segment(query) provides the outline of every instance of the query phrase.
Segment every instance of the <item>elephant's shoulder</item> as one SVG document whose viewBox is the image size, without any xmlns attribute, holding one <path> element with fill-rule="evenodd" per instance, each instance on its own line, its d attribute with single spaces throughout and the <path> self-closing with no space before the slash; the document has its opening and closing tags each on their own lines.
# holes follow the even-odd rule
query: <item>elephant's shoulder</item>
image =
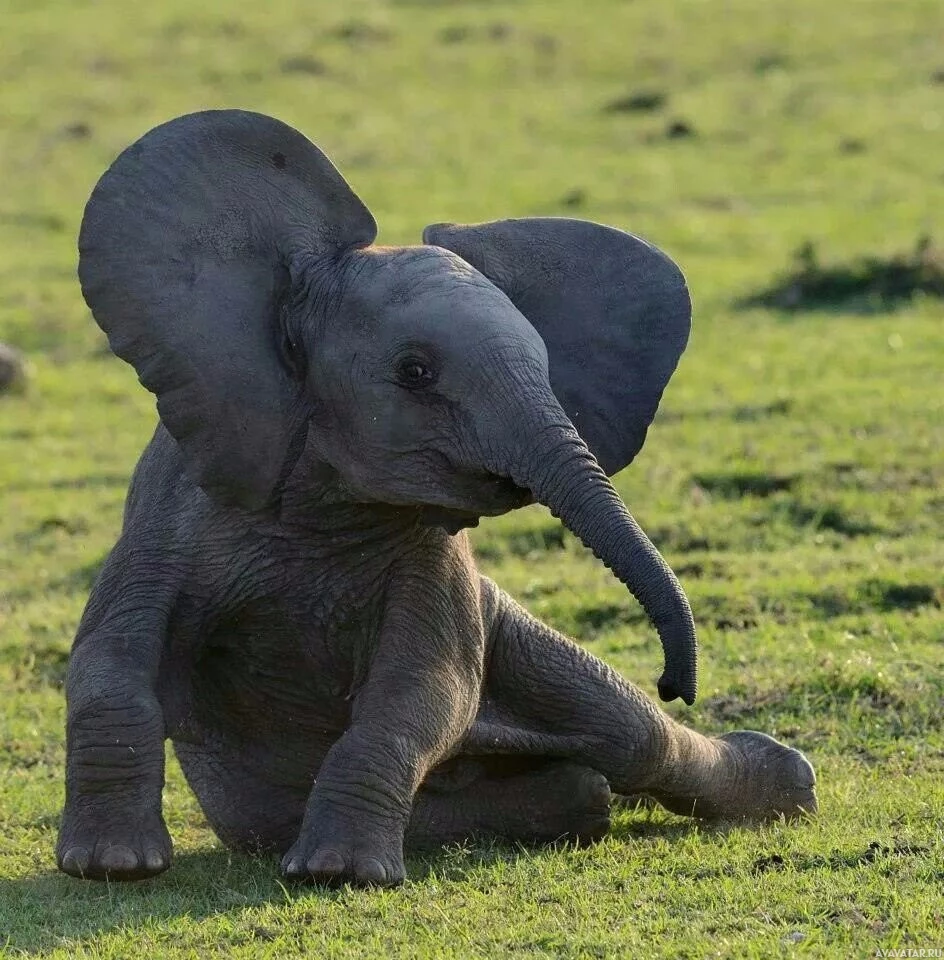
<svg viewBox="0 0 944 960">
<path fill-rule="evenodd" d="M 212 507 L 210 499 L 187 475 L 180 450 L 176 442 L 163 425 L 159 423 L 152 438 L 139 459 L 132 476 L 125 507 L 124 523 L 126 531 L 131 527 L 140 527 L 153 524 L 169 534 L 179 530 L 181 526 L 208 515 Z"/>
</svg>

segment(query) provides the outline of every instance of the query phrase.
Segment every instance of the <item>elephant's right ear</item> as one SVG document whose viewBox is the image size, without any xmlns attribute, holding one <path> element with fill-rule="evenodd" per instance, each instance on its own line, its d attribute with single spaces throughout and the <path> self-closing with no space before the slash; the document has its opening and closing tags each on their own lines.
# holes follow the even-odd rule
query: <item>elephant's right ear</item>
<svg viewBox="0 0 944 960">
<path fill-rule="evenodd" d="M 632 461 L 642 446 L 664 390 L 688 341 L 692 307 L 683 274 L 670 258 L 641 239 L 614 228 L 586 221 L 563 218 L 524 218 L 469 225 L 444 223 L 425 228 L 423 242 L 449 249 L 470 263 L 501 289 L 539 332 L 547 346 L 551 386 L 564 409 L 607 474 L 613 475 Z"/>
<path fill-rule="evenodd" d="M 79 239 L 79 273 L 84 297 L 116 354 L 134 366 L 142 383 L 157 396 L 160 417 L 181 448 L 189 475 L 213 496 L 252 508 L 267 502 L 299 453 L 306 423 L 298 385 L 279 360 L 279 309 L 307 263 L 370 244 L 377 234 L 374 219 L 327 158 L 299 132 L 269 116 L 228 109 L 191 114 L 156 127 L 122 153 L 98 183 L 87 205 Z"/>
</svg>

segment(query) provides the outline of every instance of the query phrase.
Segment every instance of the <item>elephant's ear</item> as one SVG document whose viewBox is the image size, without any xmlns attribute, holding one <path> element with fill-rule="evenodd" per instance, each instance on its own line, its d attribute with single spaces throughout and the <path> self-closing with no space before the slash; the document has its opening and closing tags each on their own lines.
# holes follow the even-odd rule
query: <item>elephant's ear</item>
<svg viewBox="0 0 944 960">
<path fill-rule="evenodd" d="M 462 257 L 503 290 L 540 333 L 548 350 L 551 385 L 561 404 L 605 471 L 612 475 L 631 462 L 641 448 L 665 387 L 688 340 L 692 306 L 682 273 L 670 258 L 644 241 L 622 231 L 590 222 L 563 218 L 527 218 L 471 225 L 437 224 L 425 228 L 423 242 L 446 248 Z"/>
<path fill-rule="evenodd" d="M 189 475 L 213 496 L 252 508 L 266 503 L 300 451 L 305 422 L 298 384 L 279 359 L 280 307 L 307 262 L 371 243 L 377 233 L 374 219 L 327 158 L 300 133 L 271 117 L 228 109 L 191 114 L 156 127 L 123 152 L 96 185 L 86 209 L 79 240 L 82 293 L 116 354 L 134 366 L 142 383 L 156 395 L 160 417 L 181 448 Z"/>
</svg>

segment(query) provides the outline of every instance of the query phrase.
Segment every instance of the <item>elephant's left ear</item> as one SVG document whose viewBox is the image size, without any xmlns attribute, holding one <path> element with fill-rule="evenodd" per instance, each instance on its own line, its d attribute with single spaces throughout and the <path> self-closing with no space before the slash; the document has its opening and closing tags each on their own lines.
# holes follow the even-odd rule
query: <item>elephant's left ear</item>
<svg viewBox="0 0 944 960">
<path fill-rule="evenodd" d="M 665 387 L 688 341 L 692 304 L 682 272 L 670 258 L 641 239 L 611 227 L 567 218 L 526 218 L 471 225 L 437 224 L 425 228 L 422 241 L 454 251 L 502 289 L 542 336 L 548 349 L 551 386 L 576 428 L 609 476 L 628 465 L 641 449 Z"/>
</svg>

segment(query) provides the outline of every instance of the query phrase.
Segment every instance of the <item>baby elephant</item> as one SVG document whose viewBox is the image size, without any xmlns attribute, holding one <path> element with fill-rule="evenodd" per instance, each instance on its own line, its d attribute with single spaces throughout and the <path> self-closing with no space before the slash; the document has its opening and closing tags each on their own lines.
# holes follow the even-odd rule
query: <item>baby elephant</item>
<svg viewBox="0 0 944 960">
<path fill-rule="evenodd" d="M 607 831 L 610 792 L 649 795 L 677 814 L 761 820 L 816 810 L 813 770 L 801 754 L 757 732 L 707 738 L 678 724 L 601 662 L 532 617 L 475 568 L 463 528 L 534 501 L 544 503 L 637 597 L 660 634 L 665 653 L 661 698 L 695 699 L 696 646 L 690 607 L 674 576 L 607 480 L 635 458 L 690 332 L 690 301 L 680 270 L 658 250 L 620 230 L 564 218 L 427 227 L 422 247 L 375 247 L 376 222 L 328 159 L 302 135 L 273 118 L 237 110 L 188 115 L 154 129 L 125 151 L 96 185 L 83 219 L 79 270 L 84 296 L 112 346 L 156 396 L 161 421 L 134 474 L 120 538 L 97 580 L 73 646 L 68 681 L 66 802 L 57 852 L 60 868 L 77 877 L 130 881 L 158 874 L 171 864 L 171 842 L 160 811 L 166 737 L 220 840 L 236 848 L 278 851 L 286 877 L 392 885 L 404 879 L 403 843 L 432 846 L 478 834 L 525 841 L 597 838 Z"/>
</svg>

